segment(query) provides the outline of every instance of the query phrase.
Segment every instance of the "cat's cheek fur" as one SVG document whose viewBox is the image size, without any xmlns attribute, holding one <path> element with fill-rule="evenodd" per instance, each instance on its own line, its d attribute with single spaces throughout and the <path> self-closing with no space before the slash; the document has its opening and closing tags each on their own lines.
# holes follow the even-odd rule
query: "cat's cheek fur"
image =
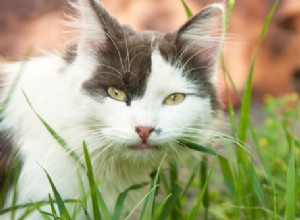
<svg viewBox="0 0 300 220">
<path fill-rule="evenodd" d="M 166 128 L 170 129 L 171 127 L 175 129 L 179 128 L 183 134 L 185 130 L 196 125 L 202 127 L 209 124 L 212 118 L 211 111 L 210 103 L 208 98 L 191 97 L 187 97 L 183 104 L 182 103 L 177 106 L 163 106 L 161 113 L 161 118 L 162 128 L 166 127 Z"/>
</svg>

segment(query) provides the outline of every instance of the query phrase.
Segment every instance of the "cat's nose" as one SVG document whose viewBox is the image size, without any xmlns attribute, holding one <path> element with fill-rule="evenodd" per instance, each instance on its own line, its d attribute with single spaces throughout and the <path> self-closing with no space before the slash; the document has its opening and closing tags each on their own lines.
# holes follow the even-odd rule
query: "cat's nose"
<svg viewBox="0 0 300 220">
<path fill-rule="evenodd" d="M 136 132 L 139 136 L 143 142 L 144 143 L 146 143 L 150 135 L 154 130 L 154 128 L 149 126 L 139 126 L 135 127 L 135 130 Z"/>
</svg>

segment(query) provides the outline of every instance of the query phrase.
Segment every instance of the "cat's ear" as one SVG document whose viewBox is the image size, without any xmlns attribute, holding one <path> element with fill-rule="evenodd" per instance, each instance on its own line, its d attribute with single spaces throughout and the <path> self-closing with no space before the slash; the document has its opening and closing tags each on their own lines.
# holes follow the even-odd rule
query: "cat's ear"
<svg viewBox="0 0 300 220">
<path fill-rule="evenodd" d="M 219 52 L 224 36 L 224 21 L 225 5 L 221 3 L 215 3 L 217 4 L 212 4 L 206 7 L 201 11 L 193 17 L 182 26 L 177 33 L 177 42 L 180 46 L 179 50 L 181 54 L 186 55 L 188 60 L 191 56 L 191 58 L 201 60 L 202 63 L 206 63 L 207 66 L 215 67 L 216 65 Z"/>
<path fill-rule="evenodd" d="M 79 4 L 75 7 L 79 12 L 79 18 L 76 22 L 76 26 L 80 32 L 80 37 L 78 45 L 78 50 L 81 52 L 87 52 L 91 51 L 98 45 L 105 44 L 109 38 L 110 39 L 118 37 L 120 30 L 122 30 L 122 26 L 96 1 L 98 0 L 78 0 Z"/>
</svg>

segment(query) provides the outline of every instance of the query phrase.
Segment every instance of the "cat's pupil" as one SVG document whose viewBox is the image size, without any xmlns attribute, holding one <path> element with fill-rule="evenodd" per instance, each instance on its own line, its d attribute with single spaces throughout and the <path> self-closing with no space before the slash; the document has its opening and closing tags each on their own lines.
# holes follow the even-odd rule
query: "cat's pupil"
<svg viewBox="0 0 300 220">
<path fill-rule="evenodd" d="M 119 91 L 115 89 L 114 91 L 116 96 L 119 96 Z"/>
</svg>

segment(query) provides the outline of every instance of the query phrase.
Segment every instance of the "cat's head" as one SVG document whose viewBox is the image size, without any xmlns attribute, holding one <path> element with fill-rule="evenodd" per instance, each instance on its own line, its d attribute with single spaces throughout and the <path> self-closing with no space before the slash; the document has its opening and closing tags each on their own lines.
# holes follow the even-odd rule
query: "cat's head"
<svg viewBox="0 0 300 220">
<path fill-rule="evenodd" d="M 121 25 L 113 18 L 97 3 L 93 0 L 82 0 L 79 9 L 82 15 L 77 24 L 80 28 L 81 33 L 77 49 L 77 54 L 72 64 L 86 77 L 80 85 L 80 89 L 84 96 L 92 101 L 89 124 L 91 132 L 91 151 L 111 150 L 123 157 L 130 159 L 160 158 L 166 153 L 175 155 L 180 153 L 184 146 L 180 143 L 187 141 L 208 140 L 212 123 L 219 107 L 215 85 L 216 68 L 218 55 L 224 32 L 224 4 L 213 4 L 208 6 L 188 21 L 176 32 L 167 34 L 152 32 L 137 33 L 127 27 Z"/>
</svg>

